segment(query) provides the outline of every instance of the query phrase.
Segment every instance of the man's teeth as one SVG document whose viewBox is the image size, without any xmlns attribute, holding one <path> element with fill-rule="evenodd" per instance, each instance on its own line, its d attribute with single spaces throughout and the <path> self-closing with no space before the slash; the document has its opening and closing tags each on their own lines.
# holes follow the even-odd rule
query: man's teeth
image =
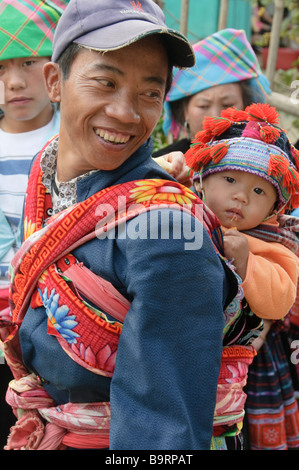
<svg viewBox="0 0 299 470">
<path fill-rule="evenodd" d="M 95 129 L 96 134 L 105 140 L 114 143 L 120 143 L 122 144 L 128 142 L 128 141 L 130 137 L 129 136 L 123 137 L 125 136 L 120 136 L 110 135 L 105 131 L 99 129 Z"/>
</svg>

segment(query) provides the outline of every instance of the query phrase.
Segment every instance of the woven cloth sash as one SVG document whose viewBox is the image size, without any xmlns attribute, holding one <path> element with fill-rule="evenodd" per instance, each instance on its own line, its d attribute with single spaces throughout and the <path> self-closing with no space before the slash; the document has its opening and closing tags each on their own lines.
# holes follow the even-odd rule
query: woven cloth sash
<svg viewBox="0 0 299 470">
<path fill-rule="evenodd" d="M 235 434 L 240 431 L 244 417 L 245 411 L 245 403 L 247 395 L 244 390 L 247 380 L 249 364 L 250 366 L 256 353 L 252 346 L 240 346 L 236 345 L 223 348 L 220 371 L 217 388 L 216 404 L 214 418 L 214 424 L 213 435 L 225 434 L 224 428 L 229 429 L 229 433 Z M 234 431 L 230 428 L 233 427 Z"/>
<path fill-rule="evenodd" d="M 285 246 L 298 256 L 299 256 L 299 218 L 294 216 L 286 215 L 281 215 L 277 217 L 278 225 L 279 226 L 267 224 L 261 224 L 255 228 L 244 232 L 255 237 L 268 242 L 275 242 L 280 243 Z"/>
<path fill-rule="evenodd" d="M 7 401 L 19 418 L 16 425 L 12 427 L 5 450 L 62 450 L 67 447 L 92 448 L 109 448 L 110 402 L 92 403 L 67 403 L 58 407 L 45 390 L 34 374 L 30 374 L 18 380 L 11 381 L 6 397 Z"/>
<path fill-rule="evenodd" d="M 30 192 L 26 199 L 25 222 L 25 241 L 13 260 L 11 266 L 11 283 L 10 298 L 12 314 L 12 321 L 16 326 L 20 325 L 33 295 L 39 305 L 44 305 L 48 316 L 48 333 L 55 335 L 66 353 L 81 365 L 96 373 L 111 377 L 113 373 L 118 342 L 122 327 L 122 323 L 118 321 L 108 321 L 106 315 L 101 311 L 97 311 L 89 305 L 75 292 L 60 273 L 58 267 L 76 247 L 135 216 L 139 213 L 161 207 L 170 207 L 186 211 L 199 218 L 209 234 L 220 229 L 217 220 L 209 211 L 205 210 L 201 201 L 187 188 L 178 183 L 159 179 L 134 181 L 107 188 L 51 218 L 44 225 L 45 209 L 47 205 L 46 191 L 41 179 L 43 175 L 39 164 L 42 152 L 34 163 L 28 185 L 37 190 Z M 108 213 L 101 221 L 96 210 L 100 204 L 107 209 Z M 118 198 L 124 198 L 124 206 L 120 208 Z"/>
</svg>

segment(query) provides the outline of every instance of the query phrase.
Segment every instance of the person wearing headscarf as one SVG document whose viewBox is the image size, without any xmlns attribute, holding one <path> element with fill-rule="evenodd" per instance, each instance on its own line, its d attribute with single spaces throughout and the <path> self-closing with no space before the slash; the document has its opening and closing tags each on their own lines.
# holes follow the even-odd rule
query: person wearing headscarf
<svg viewBox="0 0 299 470">
<path fill-rule="evenodd" d="M 195 136 L 196 132 L 200 131 L 204 116 L 219 116 L 221 111 L 228 107 L 235 106 L 242 109 L 253 102 L 265 102 L 267 94 L 271 93 L 267 78 L 263 75 L 257 58 L 243 30 L 227 28 L 213 34 L 193 45 L 196 61 L 195 67 L 185 70 L 175 70 L 172 86 L 166 98 L 164 106 L 163 130 L 166 136 L 172 135 L 174 143 L 154 153 L 155 157 L 174 151 L 181 151 L 185 153 L 188 149 L 191 141 Z"/>
</svg>

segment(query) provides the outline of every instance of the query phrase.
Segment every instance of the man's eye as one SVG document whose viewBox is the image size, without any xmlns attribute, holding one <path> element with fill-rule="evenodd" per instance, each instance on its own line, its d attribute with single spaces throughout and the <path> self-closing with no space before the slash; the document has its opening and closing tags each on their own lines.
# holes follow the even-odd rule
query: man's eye
<svg viewBox="0 0 299 470">
<path fill-rule="evenodd" d="M 158 98 L 160 97 L 160 93 L 156 91 L 149 91 L 148 93 L 147 91 L 147 95 L 151 97 L 152 98 Z"/>
<path fill-rule="evenodd" d="M 101 78 L 96 78 L 95 80 L 102 85 L 109 88 L 112 88 L 114 85 L 112 81 L 107 79 Z"/>
<path fill-rule="evenodd" d="M 154 100 L 159 100 L 163 99 L 163 93 L 161 91 L 155 90 L 147 90 L 149 91 L 144 91 L 144 96 L 149 99 Z"/>
</svg>

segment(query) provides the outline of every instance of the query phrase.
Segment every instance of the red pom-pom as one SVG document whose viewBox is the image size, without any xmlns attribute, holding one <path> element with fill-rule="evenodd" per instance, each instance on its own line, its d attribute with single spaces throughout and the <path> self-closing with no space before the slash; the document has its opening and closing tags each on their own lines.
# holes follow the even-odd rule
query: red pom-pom
<svg viewBox="0 0 299 470">
<path fill-rule="evenodd" d="M 299 170 L 299 153 L 298 149 L 297 149 L 293 146 L 291 146 L 291 153 L 294 159 L 297 170 Z"/>
<path fill-rule="evenodd" d="M 298 193 L 299 189 L 299 173 L 293 168 L 289 166 L 288 170 L 283 176 L 283 182 L 285 186 L 286 186 L 288 191 L 292 196 Z"/>
<path fill-rule="evenodd" d="M 232 124 L 233 123 L 229 120 L 225 118 L 219 117 L 205 117 L 202 126 L 205 131 L 209 131 L 213 134 L 211 135 L 216 135 L 218 136 L 225 132 Z"/>
<path fill-rule="evenodd" d="M 275 108 L 265 103 L 255 103 L 248 106 L 247 106 L 245 110 L 248 114 L 248 119 L 251 121 L 262 121 L 267 122 L 271 124 L 277 124 L 279 123 L 279 119 L 280 117 Z"/>
<path fill-rule="evenodd" d="M 282 179 L 282 183 L 291 197 L 287 204 L 286 203 L 285 209 L 294 209 L 299 206 L 299 173 L 296 169 L 291 166 L 287 158 L 280 155 L 271 154 L 269 163 L 268 174 Z"/>
<path fill-rule="evenodd" d="M 283 176 L 288 170 L 289 166 L 289 162 L 287 158 L 277 154 L 271 154 L 269 162 L 268 170 L 268 174 L 274 176 L 272 177 L 276 177 Z"/>
<path fill-rule="evenodd" d="M 293 195 L 292 196 L 286 207 L 286 209 L 289 209 L 291 211 L 299 207 L 299 193 L 297 193 Z"/>
<path fill-rule="evenodd" d="M 213 135 L 210 129 L 206 130 L 202 130 L 196 133 L 195 135 L 195 139 L 193 142 L 193 143 L 198 142 L 207 143 L 212 139 Z"/>
<path fill-rule="evenodd" d="M 191 145 L 191 146 L 185 154 L 185 159 L 186 165 L 190 168 L 195 171 L 199 171 L 201 167 L 209 163 L 211 159 L 211 149 L 209 146 L 205 145 L 198 145 L 194 144 L 196 145 Z"/>
<path fill-rule="evenodd" d="M 228 146 L 224 143 L 223 142 L 212 146 L 211 151 L 211 157 L 212 159 L 216 164 L 219 163 L 226 154 L 228 150 Z"/>
<path fill-rule="evenodd" d="M 197 161 L 197 151 L 194 146 L 191 146 L 187 151 L 184 156 L 185 156 L 185 162 L 187 166 L 191 169 L 196 169 Z"/>
<path fill-rule="evenodd" d="M 270 144 L 275 142 L 279 137 L 281 133 L 280 130 L 272 126 L 267 125 L 260 127 L 260 135 L 263 141 Z"/>
<path fill-rule="evenodd" d="M 229 107 L 221 112 L 221 117 L 228 119 L 231 121 L 236 122 L 240 122 L 247 121 L 248 119 L 248 115 L 245 111 L 237 109 L 236 107 Z"/>
<path fill-rule="evenodd" d="M 283 183 L 291 197 L 287 205 L 286 204 L 286 209 L 288 209 L 292 210 L 298 207 L 299 203 L 299 174 L 294 168 L 290 167 L 289 167 L 287 172 L 283 175 Z"/>
</svg>

